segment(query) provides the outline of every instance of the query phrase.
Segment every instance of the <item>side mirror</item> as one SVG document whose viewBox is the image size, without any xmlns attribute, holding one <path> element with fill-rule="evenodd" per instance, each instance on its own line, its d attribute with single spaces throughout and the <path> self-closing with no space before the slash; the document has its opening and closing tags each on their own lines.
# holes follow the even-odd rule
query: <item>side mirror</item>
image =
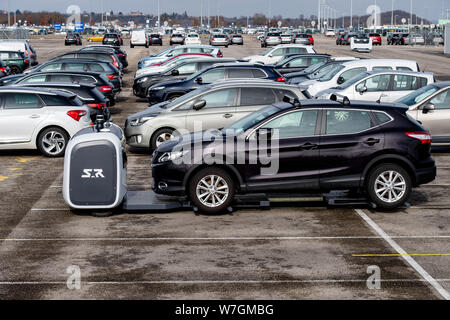
<svg viewBox="0 0 450 320">
<path fill-rule="evenodd" d="M 203 100 L 196 101 L 193 105 L 193 109 L 195 110 L 199 110 L 205 107 L 206 105 L 206 101 L 202 99 Z"/>
<path fill-rule="evenodd" d="M 268 57 L 273 57 L 273 54 L 269 54 Z"/>
<path fill-rule="evenodd" d="M 175 69 L 176 70 L 172 70 L 171 74 L 172 76 L 176 76 L 179 75 L 179 70 Z"/>
<path fill-rule="evenodd" d="M 423 107 L 422 113 L 423 112 L 425 114 L 435 109 L 435 108 L 434 104 L 430 103 L 429 103 L 427 104 Z"/>
<path fill-rule="evenodd" d="M 270 128 L 259 128 L 255 133 L 255 137 L 259 140 L 264 140 L 268 141 L 272 138 L 274 130 Z"/>
<path fill-rule="evenodd" d="M 341 75 L 339 78 L 338 76 L 337 83 L 338 84 L 342 84 L 346 81 L 345 80 Z"/>
<path fill-rule="evenodd" d="M 172 53 L 168 53 L 167 56 L 168 57 L 172 57 Z"/>
<path fill-rule="evenodd" d="M 362 86 L 362 87 L 358 89 L 358 90 L 361 95 L 367 91 L 367 87 L 366 86 Z"/>
<path fill-rule="evenodd" d="M 195 82 L 199 84 L 202 84 L 203 81 L 201 77 L 199 77 L 195 79 Z"/>
</svg>

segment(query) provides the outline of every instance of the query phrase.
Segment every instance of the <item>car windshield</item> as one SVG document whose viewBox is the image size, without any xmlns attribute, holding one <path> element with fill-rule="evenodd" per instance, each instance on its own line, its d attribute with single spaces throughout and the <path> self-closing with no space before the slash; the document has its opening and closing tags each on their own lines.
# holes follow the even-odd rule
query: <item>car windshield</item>
<svg viewBox="0 0 450 320">
<path fill-rule="evenodd" d="M 344 68 L 342 65 L 338 64 L 329 64 L 331 65 L 326 66 L 320 70 L 312 76 L 312 79 L 316 79 L 320 81 L 327 81 L 334 77 L 338 72 Z"/>
<path fill-rule="evenodd" d="M 424 87 L 423 87 L 395 101 L 395 102 L 405 104 L 409 106 L 411 106 L 418 103 L 422 101 L 431 95 L 435 92 L 439 90 L 439 87 L 438 87 L 434 85 L 429 85 Z"/>
<path fill-rule="evenodd" d="M 316 71 L 325 66 L 329 62 L 324 62 L 326 61 L 314 64 L 303 70 L 304 73 L 312 73 Z"/>
<path fill-rule="evenodd" d="M 232 131 L 236 135 L 247 130 L 265 119 L 276 113 L 280 111 L 280 109 L 274 106 L 269 106 L 252 113 L 229 126 L 224 128 L 221 132 L 226 133 Z"/>
<path fill-rule="evenodd" d="M 339 86 L 335 88 L 339 89 L 345 89 L 349 87 L 359 81 L 363 79 L 369 75 L 369 73 L 365 72 L 362 73 L 357 75 L 349 79 Z"/>
</svg>

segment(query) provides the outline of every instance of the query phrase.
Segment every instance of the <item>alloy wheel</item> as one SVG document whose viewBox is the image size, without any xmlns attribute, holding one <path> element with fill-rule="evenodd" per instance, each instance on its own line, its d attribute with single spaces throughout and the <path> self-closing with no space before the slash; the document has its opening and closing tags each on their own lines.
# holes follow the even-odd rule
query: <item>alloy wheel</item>
<svg viewBox="0 0 450 320">
<path fill-rule="evenodd" d="M 204 205 L 208 207 L 217 207 L 221 205 L 225 202 L 229 195 L 229 189 L 228 185 L 225 180 L 221 177 L 216 175 L 208 175 L 201 179 L 198 183 L 196 189 L 196 195 L 199 201 Z"/>
<path fill-rule="evenodd" d="M 56 155 L 60 153 L 65 148 L 66 140 L 64 136 L 59 132 L 55 131 L 50 131 L 45 134 L 45 135 L 42 140 L 42 146 L 45 152 L 51 155 Z"/>
<path fill-rule="evenodd" d="M 375 192 L 378 198 L 384 202 L 389 203 L 393 203 L 401 199 L 404 195 L 406 191 L 406 182 L 404 177 L 398 172 L 391 170 L 382 172 L 376 179 L 375 182 Z"/>
</svg>

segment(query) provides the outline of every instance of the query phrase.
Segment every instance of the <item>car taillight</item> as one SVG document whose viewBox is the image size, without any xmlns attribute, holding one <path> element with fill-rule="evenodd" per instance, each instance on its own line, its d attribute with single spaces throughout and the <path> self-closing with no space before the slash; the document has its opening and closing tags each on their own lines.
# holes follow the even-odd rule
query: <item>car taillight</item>
<svg viewBox="0 0 450 320">
<path fill-rule="evenodd" d="M 25 64 L 29 64 L 29 60 L 27 59 L 25 59 L 24 62 Z"/>
<path fill-rule="evenodd" d="M 112 54 L 111 57 L 113 60 L 113 65 L 118 68 L 119 68 L 119 67 L 118 63 L 116 59 Z"/>
<path fill-rule="evenodd" d="M 87 104 L 89 107 L 99 109 L 101 110 L 106 107 L 106 104 L 104 103 L 95 103 L 91 104 Z"/>
<path fill-rule="evenodd" d="M 225 41 L 228 41 L 228 38 L 225 38 Z"/>
<path fill-rule="evenodd" d="M 116 37 L 115 41 L 119 41 L 118 37 L 117 39 Z"/>
<path fill-rule="evenodd" d="M 278 77 L 277 80 L 277 82 L 284 82 L 287 80 L 283 77 Z"/>
<path fill-rule="evenodd" d="M 28 57 L 29 56 L 27 51 L 24 52 L 26 57 Z"/>
<path fill-rule="evenodd" d="M 2 67 L 0 67 L 0 71 L 6 73 L 6 68 Z"/>
<path fill-rule="evenodd" d="M 101 86 L 99 90 L 101 92 L 106 92 L 111 91 L 114 89 L 110 86 Z"/>
<path fill-rule="evenodd" d="M 421 144 L 430 144 L 431 142 L 431 137 L 430 133 L 426 132 L 406 132 L 406 135 L 410 137 L 411 138 L 421 141 Z"/>
<path fill-rule="evenodd" d="M 114 74 L 109 74 L 106 76 L 110 79 L 117 79 L 119 76 L 120 75 Z"/>
<path fill-rule="evenodd" d="M 79 121 L 81 118 L 87 114 L 87 112 L 83 110 L 71 110 L 67 112 L 67 115 L 74 119 L 74 120 Z"/>
<path fill-rule="evenodd" d="M 215 41 L 215 38 L 212 38 L 212 41 Z"/>
</svg>

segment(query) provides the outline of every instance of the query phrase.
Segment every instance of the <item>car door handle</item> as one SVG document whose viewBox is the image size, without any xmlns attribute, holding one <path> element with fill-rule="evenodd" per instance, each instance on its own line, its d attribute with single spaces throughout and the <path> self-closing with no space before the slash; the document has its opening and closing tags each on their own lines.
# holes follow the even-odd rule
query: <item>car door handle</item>
<svg viewBox="0 0 450 320">
<path fill-rule="evenodd" d="M 233 117 L 233 114 L 232 114 L 226 113 L 228 114 L 224 114 L 223 117 L 225 118 L 229 118 Z"/>
<path fill-rule="evenodd" d="M 308 142 L 300 146 L 300 149 L 305 150 L 310 150 L 317 149 L 318 145 L 317 144 L 313 144 Z"/>
<path fill-rule="evenodd" d="M 37 114 L 34 114 L 30 116 L 30 118 L 35 119 L 35 118 L 39 118 L 41 116 Z"/>
<path fill-rule="evenodd" d="M 380 139 L 368 138 L 370 139 L 365 140 L 364 143 L 370 146 L 374 145 L 380 142 Z"/>
</svg>

